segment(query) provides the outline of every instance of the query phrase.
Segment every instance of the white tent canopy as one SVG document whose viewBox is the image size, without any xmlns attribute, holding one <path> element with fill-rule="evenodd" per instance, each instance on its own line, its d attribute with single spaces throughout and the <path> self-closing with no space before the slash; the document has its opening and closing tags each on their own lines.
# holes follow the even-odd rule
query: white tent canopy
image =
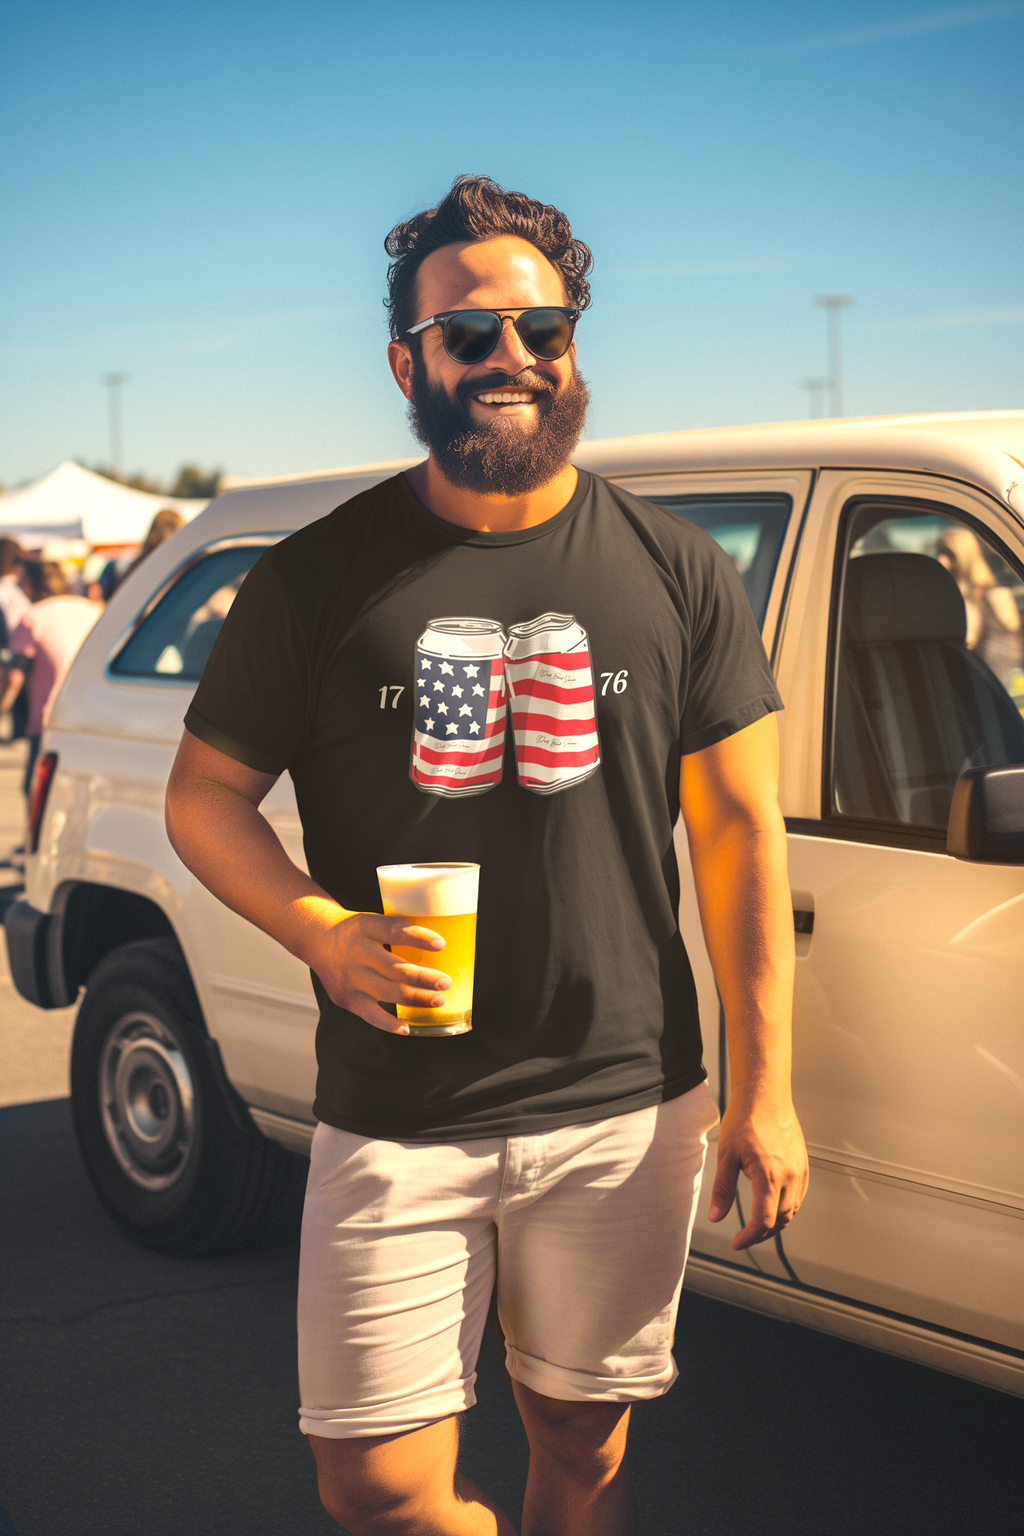
<svg viewBox="0 0 1024 1536">
<path fill-rule="evenodd" d="M 178 509 L 187 522 L 208 504 L 207 500 L 172 498 L 141 492 L 119 484 L 67 460 L 36 483 L 0 495 L 0 534 L 16 538 L 25 548 L 39 548 L 57 541 L 81 541 L 94 547 L 122 547 L 142 544 L 155 512 L 165 507 Z"/>
</svg>

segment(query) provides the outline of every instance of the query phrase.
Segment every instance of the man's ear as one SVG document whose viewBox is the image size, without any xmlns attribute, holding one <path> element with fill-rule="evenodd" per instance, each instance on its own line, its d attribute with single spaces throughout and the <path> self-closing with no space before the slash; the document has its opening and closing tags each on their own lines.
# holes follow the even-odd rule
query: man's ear
<svg viewBox="0 0 1024 1536">
<path fill-rule="evenodd" d="M 414 363 L 409 345 L 403 341 L 392 341 L 388 347 L 388 359 L 391 370 L 398 386 L 407 400 L 412 398 L 412 375 Z"/>
</svg>

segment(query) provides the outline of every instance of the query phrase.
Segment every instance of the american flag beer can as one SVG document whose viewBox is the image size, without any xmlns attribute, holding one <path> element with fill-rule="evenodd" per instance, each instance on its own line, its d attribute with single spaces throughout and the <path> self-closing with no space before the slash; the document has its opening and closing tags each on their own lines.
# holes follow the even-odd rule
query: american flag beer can
<svg viewBox="0 0 1024 1536">
<path fill-rule="evenodd" d="M 520 786 L 539 794 L 552 794 L 589 778 L 600 765 L 601 755 L 597 727 L 591 659 L 587 634 L 572 615 L 546 613 L 529 622 L 510 626 L 505 661 Z"/>
<path fill-rule="evenodd" d="M 415 714 L 411 768 L 411 779 L 423 792 L 446 797 L 459 797 L 484 793 L 501 782 L 505 735 L 506 701 L 503 654 L 506 636 L 498 621 L 471 617 L 448 617 L 431 620 L 417 644 L 415 660 L 416 675 Z"/>
</svg>

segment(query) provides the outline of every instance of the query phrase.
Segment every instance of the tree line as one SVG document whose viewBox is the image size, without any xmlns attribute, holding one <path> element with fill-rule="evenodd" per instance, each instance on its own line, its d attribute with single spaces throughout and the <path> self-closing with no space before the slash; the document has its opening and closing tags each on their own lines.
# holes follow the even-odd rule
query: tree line
<svg viewBox="0 0 1024 1536">
<path fill-rule="evenodd" d="M 156 495 L 187 499 L 200 498 L 211 499 L 217 495 L 223 469 L 218 468 L 207 471 L 194 464 L 182 464 L 173 483 L 166 485 L 141 473 L 125 476 L 110 467 L 97 464 L 89 467 L 97 474 L 126 487 Z"/>
</svg>

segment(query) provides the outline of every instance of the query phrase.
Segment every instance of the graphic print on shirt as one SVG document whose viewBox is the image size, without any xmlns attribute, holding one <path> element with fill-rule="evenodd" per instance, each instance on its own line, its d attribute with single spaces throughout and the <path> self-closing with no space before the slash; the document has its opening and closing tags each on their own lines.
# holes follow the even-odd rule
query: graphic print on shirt
<svg viewBox="0 0 1024 1536">
<path fill-rule="evenodd" d="M 548 612 L 524 623 L 511 625 L 505 651 L 505 667 L 516 752 L 518 784 L 536 794 L 552 794 L 579 784 L 596 772 L 601 762 L 589 638 L 573 615 Z"/>
<path fill-rule="evenodd" d="M 473 617 L 448 617 L 431 620 L 416 646 L 415 718 L 410 776 L 424 793 L 450 797 L 483 794 L 501 782 L 507 701 L 511 706 L 519 785 L 532 793 L 548 795 L 589 779 L 601 763 L 589 638 L 572 614 L 547 613 L 510 627 L 507 637 L 499 621 Z"/>
<path fill-rule="evenodd" d="M 417 643 L 415 658 L 415 721 L 410 772 L 412 780 L 423 792 L 452 798 L 485 793 L 501 782 L 505 736 L 506 700 L 503 653 L 507 636 L 498 621 L 473 617 L 447 617 L 431 620 Z"/>
</svg>

